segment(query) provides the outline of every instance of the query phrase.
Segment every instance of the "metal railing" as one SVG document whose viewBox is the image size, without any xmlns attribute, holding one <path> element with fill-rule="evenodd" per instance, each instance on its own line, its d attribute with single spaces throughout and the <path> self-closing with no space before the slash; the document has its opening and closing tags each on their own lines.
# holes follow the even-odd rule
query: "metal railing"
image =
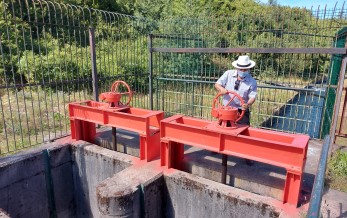
<svg viewBox="0 0 347 218">
<path fill-rule="evenodd" d="M 320 211 L 322 198 L 324 187 L 325 174 L 328 160 L 328 157 L 331 138 L 329 135 L 326 135 L 324 139 L 323 145 L 322 149 L 318 166 L 318 170 L 315 179 L 314 183 L 311 197 L 308 211 L 307 216 L 309 218 L 316 218 L 320 217 Z"/>
</svg>

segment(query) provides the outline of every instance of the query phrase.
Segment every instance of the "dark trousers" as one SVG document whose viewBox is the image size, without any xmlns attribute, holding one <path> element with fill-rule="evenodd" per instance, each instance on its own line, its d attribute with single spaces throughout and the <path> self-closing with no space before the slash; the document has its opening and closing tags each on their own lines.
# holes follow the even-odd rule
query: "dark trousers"
<svg viewBox="0 0 347 218">
<path fill-rule="evenodd" d="M 245 112 L 244 117 L 243 115 L 242 119 L 237 122 L 238 124 L 249 125 L 250 125 L 250 112 L 248 108 Z M 246 164 L 250 166 L 251 166 L 255 163 L 254 162 L 253 160 L 245 159 Z M 240 109 L 238 109 L 238 112 L 240 113 L 243 111 Z"/>
<path fill-rule="evenodd" d="M 237 124 L 250 125 L 250 112 L 248 108 L 245 112 L 245 113 L 241 120 L 238 121 Z M 241 115 L 242 110 L 240 109 L 238 109 L 238 111 Z"/>
</svg>

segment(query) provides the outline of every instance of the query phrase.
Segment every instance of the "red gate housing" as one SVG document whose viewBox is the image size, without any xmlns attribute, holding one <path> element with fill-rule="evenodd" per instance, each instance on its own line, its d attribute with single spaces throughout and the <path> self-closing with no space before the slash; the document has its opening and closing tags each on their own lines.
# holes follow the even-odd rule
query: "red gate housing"
<svg viewBox="0 0 347 218">
<path fill-rule="evenodd" d="M 239 126 L 236 128 L 221 128 L 214 122 L 178 115 L 161 120 L 160 131 L 161 139 L 161 165 L 170 168 L 180 168 L 184 154 L 184 144 L 198 147 L 223 154 L 245 158 L 285 168 L 287 171 L 285 185 L 283 195 L 283 203 L 287 202 L 291 204 L 297 205 L 298 203 L 302 180 L 303 171 L 306 159 L 309 137 L 305 135 L 289 134 L 272 131 L 253 128 L 246 126 Z"/>
<path fill-rule="evenodd" d="M 144 109 L 134 108 L 126 106 L 114 107 L 109 107 L 109 103 L 104 103 L 93 101 L 83 101 L 69 104 L 69 109 L 72 139 L 83 140 L 93 143 L 96 132 L 96 124 L 119 128 L 135 132 L 139 134 L 140 140 L 140 159 L 150 161 L 159 157 L 160 145 L 160 141 L 159 128 L 160 122 L 164 117 L 164 112 L 160 111 L 153 111 Z"/>
</svg>

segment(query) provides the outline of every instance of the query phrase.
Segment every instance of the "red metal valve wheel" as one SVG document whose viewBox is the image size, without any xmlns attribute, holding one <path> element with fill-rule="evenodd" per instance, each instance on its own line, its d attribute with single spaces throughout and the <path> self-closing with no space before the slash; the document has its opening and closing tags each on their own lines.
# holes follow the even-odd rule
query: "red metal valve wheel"
<svg viewBox="0 0 347 218">
<path fill-rule="evenodd" d="M 120 80 L 118 81 L 116 81 L 112 84 L 111 89 L 111 90 L 109 91 L 114 92 L 123 96 L 123 95 L 127 95 L 128 97 L 128 99 L 125 104 L 121 101 L 118 102 L 122 104 L 123 105 L 129 105 L 130 102 L 132 98 L 132 92 L 129 85 L 125 82 Z M 120 85 L 124 86 L 126 89 L 126 91 L 125 92 L 121 92 L 119 91 L 120 89 Z"/>
<path fill-rule="evenodd" d="M 219 97 L 223 95 L 222 93 L 218 93 L 215 97 L 213 101 L 212 112 L 213 114 L 213 111 L 218 111 L 218 109 L 222 108 L 222 106 L 219 101 Z M 224 94 L 233 94 L 233 95 L 229 101 L 224 107 L 229 106 L 229 105 L 234 99 L 236 96 L 240 101 L 241 105 L 245 104 L 244 103 L 244 101 L 241 96 L 237 93 L 233 91 L 228 91 L 228 92 Z M 242 110 L 241 114 L 239 113 L 238 112 L 238 117 L 235 121 L 235 123 L 242 119 L 245 113 L 245 110 Z M 217 105 L 217 109 L 216 107 Z"/>
</svg>

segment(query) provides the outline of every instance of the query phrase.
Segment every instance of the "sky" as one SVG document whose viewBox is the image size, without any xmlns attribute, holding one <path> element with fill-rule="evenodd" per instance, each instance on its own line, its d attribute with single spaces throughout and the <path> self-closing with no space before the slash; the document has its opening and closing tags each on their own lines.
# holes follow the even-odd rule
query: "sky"
<svg viewBox="0 0 347 218">
<path fill-rule="evenodd" d="M 320 9 L 324 9 L 325 7 L 325 5 L 327 5 L 327 9 L 332 9 L 335 7 L 336 1 L 337 3 L 336 8 L 342 8 L 343 3 L 344 5 L 344 0 L 337 1 L 333 0 L 277 0 L 277 2 L 278 4 L 283 6 L 300 7 L 304 7 L 308 9 L 311 9 L 311 6 L 313 6 L 312 9 L 314 10 L 318 9 L 319 4 L 320 5 Z M 257 0 L 260 2 L 264 3 L 268 3 L 268 0 Z M 345 9 L 347 5 L 347 2 L 344 7 Z"/>
</svg>

